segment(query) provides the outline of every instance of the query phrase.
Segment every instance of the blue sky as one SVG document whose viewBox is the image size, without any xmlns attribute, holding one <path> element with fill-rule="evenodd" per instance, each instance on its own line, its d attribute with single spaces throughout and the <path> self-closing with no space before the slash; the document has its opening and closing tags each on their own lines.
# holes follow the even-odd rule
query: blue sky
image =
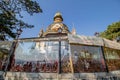
<svg viewBox="0 0 120 80">
<path fill-rule="evenodd" d="M 35 26 L 34 28 L 30 29 L 23 30 L 23 33 L 21 34 L 21 38 L 32 37 L 37 37 L 38 34 L 41 28 L 43 28 L 45 32 L 46 30 L 46 28 L 53 22 L 53 18 L 56 12 L 61 12 L 64 20 L 63 23 L 65 23 L 68 27 L 70 31 L 71 31 L 73 27 L 76 28 L 77 34 L 89 36 L 93 36 L 95 32 L 100 32 L 105 31 L 108 25 L 113 23 L 114 22 L 120 21 L 120 0 L 36 0 L 39 4 L 43 11 L 43 13 L 37 14 L 33 14 L 35 15 L 31 16 L 28 14 L 24 12 L 21 14 L 25 17 L 22 19 L 26 22 Z"/>
</svg>

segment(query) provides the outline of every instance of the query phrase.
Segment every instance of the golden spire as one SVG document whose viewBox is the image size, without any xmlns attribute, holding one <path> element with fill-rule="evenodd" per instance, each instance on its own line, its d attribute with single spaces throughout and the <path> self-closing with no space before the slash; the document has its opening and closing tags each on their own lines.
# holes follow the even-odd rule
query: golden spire
<svg viewBox="0 0 120 80">
<path fill-rule="evenodd" d="M 60 12 L 57 12 L 54 17 L 54 22 L 62 22 L 63 20 L 62 16 Z"/>
<path fill-rule="evenodd" d="M 55 13 L 55 16 L 54 17 L 58 16 L 62 16 L 60 12 Z"/>
<path fill-rule="evenodd" d="M 76 32 L 76 30 L 73 23 L 73 27 L 71 33 L 74 35 L 78 34 Z"/>
</svg>

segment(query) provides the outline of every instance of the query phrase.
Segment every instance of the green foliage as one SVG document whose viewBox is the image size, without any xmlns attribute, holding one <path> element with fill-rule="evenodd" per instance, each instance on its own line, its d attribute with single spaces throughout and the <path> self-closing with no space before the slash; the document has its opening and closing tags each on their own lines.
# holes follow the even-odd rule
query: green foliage
<svg viewBox="0 0 120 80">
<path fill-rule="evenodd" d="M 116 39 L 119 35 L 120 37 L 120 21 L 115 23 L 114 23 L 108 26 L 107 29 L 108 30 L 104 30 L 106 31 L 100 33 L 100 37 L 103 37 L 111 40 Z"/>
<path fill-rule="evenodd" d="M 0 0 L 0 40 L 4 40 L 8 37 L 14 38 L 16 37 L 16 33 L 17 29 L 22 28 L 31 28 L 35 26 L 31 25 L 30 25 L 26 23 L 19 19 L 23 18 L 23 16 L 21 14 L 22 11 L 25 11 L 31 15 L 33 15 L 35 13 L 41 13 L 42 11 L 42 10 L 39 5 L 36 1 L 28 0 Z"/>
</svg>

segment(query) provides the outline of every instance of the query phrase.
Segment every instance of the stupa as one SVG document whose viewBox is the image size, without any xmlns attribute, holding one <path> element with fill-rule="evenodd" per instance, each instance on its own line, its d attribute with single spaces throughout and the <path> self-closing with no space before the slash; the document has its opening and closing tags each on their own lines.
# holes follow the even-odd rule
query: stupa
<svg viewBox="0 0 120 80">
<path fill-rule="evenodd" d="M 53 19 L 53 23 L 49 25 L 45 32 L 42 28 L 39 33 L 38 37 L 30 38 L 23 38 L 11 41 L 1 41 L 0 44 L 0 73 L 0 77 L 1 79 L 3 75 L 4 80 L 57 80 L 55 79 L 62 80 L 111 80 L 120 80 L 120 44 L 114 41 L 112 41 L 96 36 L 88 36 L 80 35 L 76 34 L 76 31 L 74 27 L 72 31 L 69 31 L 68 26 L 66 26 L 63 22 L 63 18 L 60 12 L 57 12 L 54 17 Z"/>
<path fill-rule="evenodd" d="M 69 32 L 70 34 L 70 32 L 67 26 L 63 23 L 63 19 L 61 13 L 59 12 L 57 12 L 54 17 L 53 19 L 53 23 L 48 26 L 45 32 L 42 30 L 44 29 L 40 30 L 39 38 L 40 37 L 48 37 L 52 36 L 53 37 L 58 36 L 58 31 L 61 27 L 62 31 L 62 33 L 61 31 L 62 35 L 67 35 Z"/>
</svg>

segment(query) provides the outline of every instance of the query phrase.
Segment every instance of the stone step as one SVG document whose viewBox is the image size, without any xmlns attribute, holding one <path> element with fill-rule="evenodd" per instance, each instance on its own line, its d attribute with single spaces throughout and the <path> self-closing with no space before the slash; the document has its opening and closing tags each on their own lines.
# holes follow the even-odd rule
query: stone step
<svg viewBox="0 0 120 80">
<path fill-rule="evenodd" d="M 105 72 L 91 73 L 73 73 L 75 74 L 69 73 L 64 73 L 60 74 L 56 73 L 34 73 L 20 72 L 7 72 L 7 74 L 5 78 L 5 80 L 120 80 L 120 76 L 119 72 L 111 72 L 107 73 Z M 1 77 L 2 79 L 2 74 Z M 1 78 L 0 80 L 2 80 Z"/>
</svg>

